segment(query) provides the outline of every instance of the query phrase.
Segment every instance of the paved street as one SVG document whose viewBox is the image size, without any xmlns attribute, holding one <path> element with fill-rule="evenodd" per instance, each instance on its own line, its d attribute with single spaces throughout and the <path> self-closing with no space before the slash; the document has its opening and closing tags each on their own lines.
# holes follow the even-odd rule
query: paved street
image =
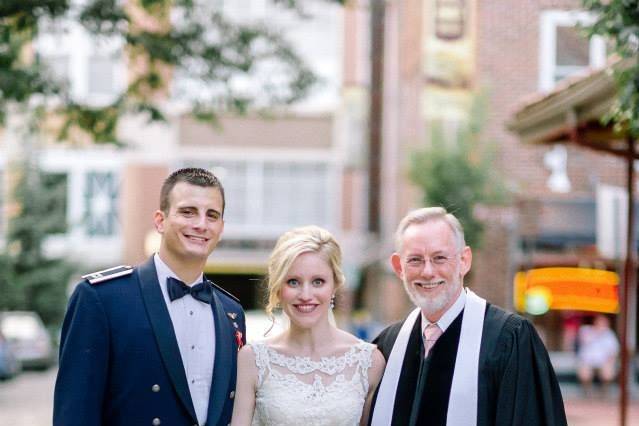
<svg viewBox="0 0 639 426">
<path fill-rule="evenodd" d="M 56 369 L 52 368 L 44 372 L 24 372 L 12 380 L 0 382 L 0 426 L 51 426 L 53 388 L 55 380 Z"/>
</svg>

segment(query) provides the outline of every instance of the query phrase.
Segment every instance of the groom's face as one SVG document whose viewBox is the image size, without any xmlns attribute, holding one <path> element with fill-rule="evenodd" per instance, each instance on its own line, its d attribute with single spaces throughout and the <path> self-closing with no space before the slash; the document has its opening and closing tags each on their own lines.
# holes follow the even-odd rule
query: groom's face
<svg viewBox="0 0 639 426">
<path fill-rule="evenodd" d="M 158 210 L 155 215 L 155 223 L 157 231 L 162 235 L 160 253 L 166 259 L 186 263 L 194 261 L 205 262 L 219 241 L 225 223 L 222 218 L 223 200 L 220 190 L 216 187 L 206 187 L 195 185 L 185 182 L 178 182 L 174 187 L 169 195 L 170 201 L 168 212 Z"/>
<path fill-rule="evenodd" d="M 463 278 L 470 268 L 472 254 L 469 247 L 459 247 L 453 231 L 449 224 L 442 220 L 432 220 L 428 222 L 410 225 L 404 232 L 400 251 L 392 255 L 391 262 L 394 270 L 403 283 L 404 287 L 412 302 L 421 309 L 430 321 L 437 321 L 441 316 L 455 301 L 461 292 L 463 284 Z"/>
</svg>

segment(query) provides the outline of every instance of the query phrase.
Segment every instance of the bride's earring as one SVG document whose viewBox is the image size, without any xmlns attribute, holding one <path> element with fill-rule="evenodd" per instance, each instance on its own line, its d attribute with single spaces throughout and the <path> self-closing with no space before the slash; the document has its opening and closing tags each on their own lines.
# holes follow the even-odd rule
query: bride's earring
<svg viewBox="0 0 639 426">
<path fill-rule="evenodd" d="M 332 295 L 330 302 L 330 308 L 333 309 L 335 308 L 335 295 Z"/>
</svg>

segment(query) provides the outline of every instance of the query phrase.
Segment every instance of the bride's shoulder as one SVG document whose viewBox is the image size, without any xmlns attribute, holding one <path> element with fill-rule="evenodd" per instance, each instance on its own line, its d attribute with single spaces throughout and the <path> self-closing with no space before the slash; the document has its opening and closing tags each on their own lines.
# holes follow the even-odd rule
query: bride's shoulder
<svg viewBox="0 0 639 426">
<path fill-rule="evenodd" d="M 250 344 L 247 344 L 240 349 L 237 355 L 237 360 L 238 370 L 243 372 L 241 374 L 248 374 L 253 375 L 256 370 L 256 353 L 254 345 Z"/>
<path fill-rule="evenodd" d="M 336 344 L 345 352 L 352 349 L 357 350 L 369 352 L 374 350 L 376 346 L 370 343 L 364 341 L 355 336 L 354 335 L 343 330 L 338 330 L 338 336 Z"/>
<path fill-rule="evenodd" d="M 267 338 L 269 339 L 256 340 L 252 341 L 241 348 L 239 352 L 238 357 L 246 357 L 251 358 L 254 360 L 256 356 L 259 357 L 259 354 L 266 351 L 270 348 L 277 347 L 277 342 L 276 338 Z"/>
<path fill-rule="evenodd" d="M 286 343 L 282 333 L 275 335 L 258 341 L 252 342 L 252 345 L 257 346 L 261 349 L 265 350 L 270 349 L 277 351 L 279 351 L 286 348 Z"/>
</svg>

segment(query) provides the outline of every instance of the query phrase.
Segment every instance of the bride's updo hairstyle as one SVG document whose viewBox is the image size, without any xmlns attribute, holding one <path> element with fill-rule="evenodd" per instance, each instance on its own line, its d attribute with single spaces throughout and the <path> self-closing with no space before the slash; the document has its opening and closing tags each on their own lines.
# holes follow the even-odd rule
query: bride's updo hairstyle
<svg viewBox="0 0 639 426">
<path fill-rule="evenodd" d="M 268 292 L 268 301 L 265 311 L 272 319 L 274 309 L 279 306 L 281 289 L 290 268 L 297 257 L 303 253 L 312 252 L 320 254 L 333 271 L 335 291 L 343 285 L 345 280 L 341 265 L 342 259 L 341 249 L 332 234 L 326 230 L 317 226 L 305 226 L 292 229 L 283 234 L 278 240 L 269 259 L 267 284 Z"/>
</svg>

